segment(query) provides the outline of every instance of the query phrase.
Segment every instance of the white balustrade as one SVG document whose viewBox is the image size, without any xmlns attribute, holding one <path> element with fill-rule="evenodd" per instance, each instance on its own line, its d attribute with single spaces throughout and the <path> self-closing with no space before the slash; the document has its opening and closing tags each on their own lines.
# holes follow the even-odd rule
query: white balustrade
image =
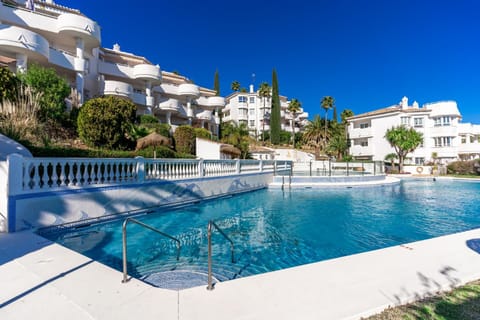
<svg viewBox="0 0 480 320">
<path fill-rule="evenodd" d="M 136 183 L 155 180 L 167 180 L 190 179 L 215 176 L 227 176 L 246 173 L 261 172 L 274 172 L 282 170 L 291 170 L 291 161 L 239 160 L 167 159 L 145 159 L 141 157 L 133 159 L 95 159 L 73 158 L 24 158 L 18 155 L 10 155 L 9 175 L 19 182 L 12 183 L 8 194 L 16 194 L 42 192 L 52 190 L 92 187 L 104 185 L 118 185 Z"/>
</svg>

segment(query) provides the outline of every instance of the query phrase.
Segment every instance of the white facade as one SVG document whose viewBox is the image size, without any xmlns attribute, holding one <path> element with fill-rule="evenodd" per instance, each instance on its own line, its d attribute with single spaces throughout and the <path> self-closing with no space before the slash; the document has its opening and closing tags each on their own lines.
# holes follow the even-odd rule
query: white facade
<svg viewBox="0 0 480 320">
<path fill-rule="evenodd" d="M 34 1 L 36 7 L 34 11 L 25 8 L 25 1 L 18 0 L 0 3 L 0 65 L 6 66 L 15 72 L 24 72 L 32 62 L 47 67 L 54 68 L 60 76 L 64 77 L 76 91 L 78 95 L 77 99 L 81 103 L 90 98 L 105 95 L 116 95 L 130 100 L 136 104 L 138 114 L 152 114 L 158 117 L 161 122 L 170 124 L 174 128 L 179 125 L 188 124 L 210 130 L 214 135 L 218 134 L 219 118 L 213 114 L 225 105 L 225 98 L 216 96 L 213 90 L 200 87 L 185 77 L 169 72 L 161 71 L 159 65 L 155 65 L 142 56 L 122 51 L 119 45 L 114 45 L 113 49 L 102 48 L 100 27 L 98 23 L 81 14 L 78 10 L 65 7 L 49 1 Z"/>
<path fill-rule="evenodd" d="M 259 90 L 255 91 L 251 84 L 249 92 L 235 92 L 226 97 L 226 107 L 222 110 L 224 122 L 232 121 L 238 124 L 244 123 L 253 137 L 259 137 L 262 131 L 270 131 L 269 121 L 271 110 L 272 98 L 263 99 L 259 94 Z M 280 96 L 281 118 L 281 129 L 289 132 L 293 132 L 293 125 L 295 126 L 295 132 L 302 131 L 304 127 L 308 122 L 308 113 L 301 108 L 299 112 L 295 114 L 295 120 L 293 124 L 293 115 L 287 109 L 290 102 L 285 96 Z"/>
<path fill-rule="evenodd" d="M 412 105 L 408 105 L 408 100 L 405 96 L 399 104 L 348 118 L 348 132 L 351 145 L 350 154 L 357 159 L 362 159 L 378 161 L 383 161 L 386 155 L 395 152 L 384 137 L 387 130 L 395 126 L 403 125 L 413 128 L 423 134 L 424 142 L 413 153 L 409 154 L 405 164 L 414 164 L 421 165 L 425 162 L 433 161 L 431 153 L 437 153 L 437 161 L 444 163 L 460 159 L 472 159 L 480 157 L 480 126 L 467 123 L 460 123 L 461 116 L 455 101 L 446 101 L 424 104 L 421 108 L 416 101 Z"/>
</svg>

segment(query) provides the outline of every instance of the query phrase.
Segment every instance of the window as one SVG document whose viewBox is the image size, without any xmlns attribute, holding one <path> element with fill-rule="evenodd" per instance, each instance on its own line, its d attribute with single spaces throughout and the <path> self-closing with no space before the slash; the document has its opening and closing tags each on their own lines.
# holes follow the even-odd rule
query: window
<svg viewBox="0 0 480 320">
<path fill-rule="evenodd" d="M 441 118 L 439 117 L 435 118 L 434 119 L 434 126 L 441 126 Z"/>
<path fill-rule="evenodd" d="M 252 127 L 256 126 L 255 125 L 255 120 L 250 120 L 249 122 L 249 126 Z"/>
<path fill-rule="evenodd" d="M 410 121 L 410 117 L 401 117 L 401 125 L 403 125 L 408 126 Z"/>
<path fill-rule="evenodd" d="M 247 101 L 247 97 L 245 96 L 239 96 L 238 98 L 238 102 L 241 103 L 246 103 Z"/>
<path fill-rule="evenodd" d="M 249 103 L 255 103 L 255 97 L 249 97 Z"/>
<path fill-rule="evenodd" d="M 361 144 L 362 147 L 367 147 L 368 145 L 368 141 L 362 141 Z"/>
<path fill-rule="evenodd" d="M 423 118 L 414 118 L 414 127 L 423 127 Z"/>
<path fill-rule="evenodd" d="M 475 136 L 471 135 L 473 136 L 470 136 L 470 143 L 474 143 L 475 141 Z"/>
<path fill-rule="evenodd" d="M 249 109 L 249 114 L 250 116 L 254 116 L 255 114 L 255 109 Z"/>
<path fill-rule="evenodd" d="M 418 165 L 423 165 L 425 161 L 425 158 L 423 157 L 416 157 L 415 160 L 415 164 Z"/>
<path fill-rule="evenodd" d="M 360 123 L 360 129 L 364 129 L 369 127 L 369 123 Z"/>
<path fill-rule="evenodd" d="M 242 117 L 247 117 L 247 110 L 245 109 L 239 109 L 239 115 Z"/>
<path fill-rule="evenodd" d="M 467 136 L 461 136 L 461 144 L 466 144 L 466 139 L 467 141 L 466 137 Z"/>
<path fill-rule="evenodd" d="M 434 137 L 435 147 L 447 147 L 451 146 L 452 137 Z"/>
<path fill-rule="evenodd" d="M 443 126 L 450 126 L 450 118 L 451 117 L 445 116 L 441 119 L 443 119 Z"/>
</svg>

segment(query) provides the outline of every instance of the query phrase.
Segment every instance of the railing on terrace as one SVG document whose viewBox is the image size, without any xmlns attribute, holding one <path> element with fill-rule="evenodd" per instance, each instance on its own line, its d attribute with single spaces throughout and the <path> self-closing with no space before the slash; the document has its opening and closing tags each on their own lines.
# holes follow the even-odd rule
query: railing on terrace
<svg viewBox="0 0 480 320">
<path fill-rule="evenodd" d="M 314 161 L 299 163 L 295 163 L 293 167 L 293 175 L 314 176 L 330 176 L 377 175 L 385 173 L 384 166 L 382 161 L 367 161 L 339 162 L 328 160 L 322 161 Z"/>
<path fill-rule="evenodd" d="M 102 185 L 115 185 L 147 182 L 159 180 L 173 180 L 242 174 L 260 172 L 287 173 L 291 171 L 292 161 L 233 160 L 173 159 L 146 159 L 141 157 L 133 159 L 104 159 L 70 158 L 25 158 L 16 154 L 8 156 L 8 170 L 9 190 L 15 194 L 38 192 L 53 190 L 92 187 Z"/>
</svg>

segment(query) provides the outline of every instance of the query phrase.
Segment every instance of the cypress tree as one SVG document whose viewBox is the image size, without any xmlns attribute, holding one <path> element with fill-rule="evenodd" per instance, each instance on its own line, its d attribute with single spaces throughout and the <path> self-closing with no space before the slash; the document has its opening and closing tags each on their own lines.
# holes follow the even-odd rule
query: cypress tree
<svg viewBox="0 0 480 320">
<path fill-rule="evenodd" d="M 220 96 L 220 91 L 219 74 L 217 69 L 214 76 L 214 91 L 216 92 L 216 96 Z"/>
<path fill-rule="evenodd" d="M 273 69 L 272 74 L 272 103 L 270 121 L 270 135 L 272 144 L 279 144 L 280 142 L 281 120 L 280 103 L 278 83 L 276 71 L 277 70 Z"/>
</svg>

